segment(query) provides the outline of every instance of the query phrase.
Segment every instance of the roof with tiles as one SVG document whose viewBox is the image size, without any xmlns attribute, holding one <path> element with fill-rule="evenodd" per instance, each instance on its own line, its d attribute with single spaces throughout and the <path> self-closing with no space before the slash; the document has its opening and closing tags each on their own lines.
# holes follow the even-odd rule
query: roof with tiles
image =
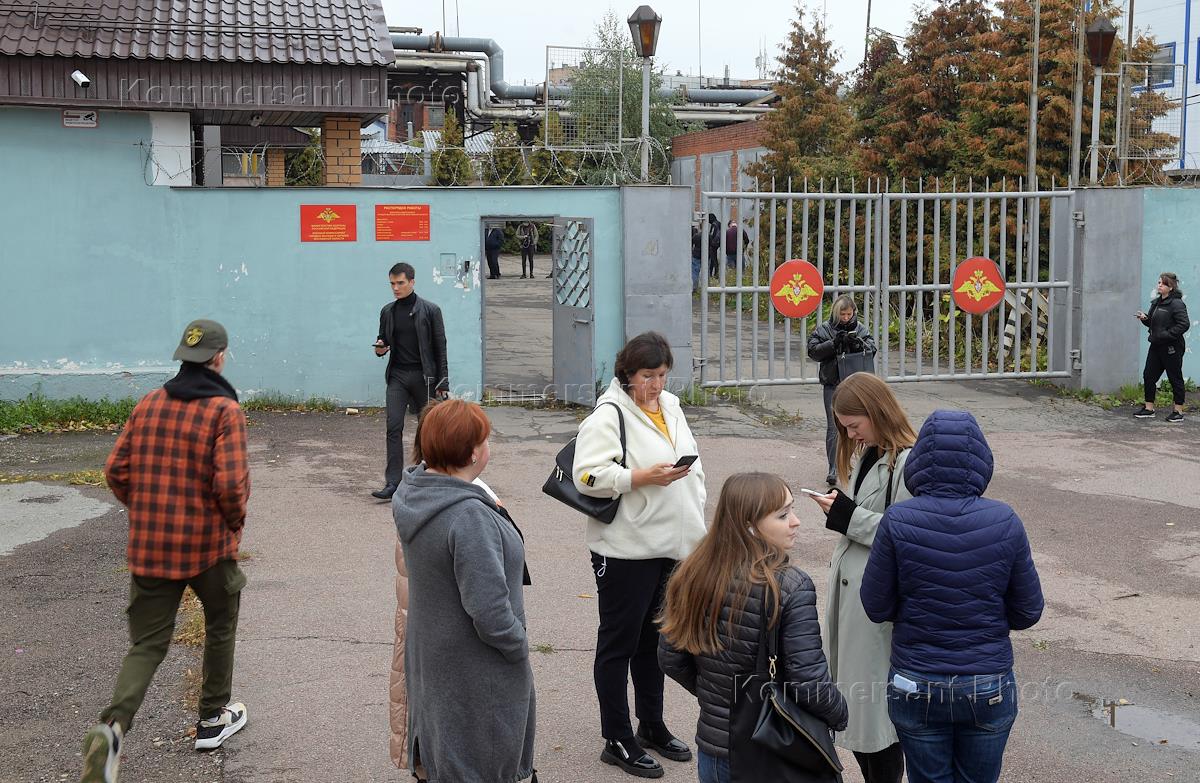
<svg viewBox="0 0 1200 783">
<path fill-rule="evenodd" d="M 395 61 L 381 0 L 51 0 L 42 3 L 29 0 L 0 0 L 0 55 L 49 56 L 215 62 L 280 63 L 328 65 L 385 66 Z"/>
</svg>

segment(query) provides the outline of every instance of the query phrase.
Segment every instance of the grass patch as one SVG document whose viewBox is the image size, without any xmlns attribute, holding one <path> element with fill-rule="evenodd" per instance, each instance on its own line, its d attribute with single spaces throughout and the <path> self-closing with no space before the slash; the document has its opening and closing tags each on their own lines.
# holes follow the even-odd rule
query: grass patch
<svg viewBox="0 0 1200 783">
<path fill-rule="evenodd" d="M 545 654 L 552 654 L 556 652 L 556 650 L 552 643 L 541 643 L 533 645 L 533 649 L 537 652 Z"/>
<path fill-rule="evenodd" d="M 177 612 L 176 627 L 174 642 L 188 646 L 195 647 L 203 646 L 205 638 L 205 623 L 202 606 L 198 598 L 191 588 L 186 587 Z"/>
<path fill-rule="evenodd" d="M 1122 385 L 1115 394 L 1099 394 L 1088 388 L 1074 389 L 1060 386 L 1046 379 L 1035 379 L 1030 383 L 1037 387 L 1052 390 L 1058 397 L 1074 399 L 1081 402 L 1096 405 L 1106 410 L 1112 410 L 1128 406 L 1133 407 L 1142 405 L 1144 398 L 1144 389 L 1141 383 L 1133 383 Z M 1158 409 L 1169 409 L 1173 407 L 1173 392 L 1169 383 L 1165 380 L 1158 386 L 1155 404 Z M 1195 381 L 1185 378 L 1185 394 L 1193 394 L 1198 390 Z"/>
<path fill-rule="evenodd" d="M 0 401 L 0 433 L 21 433 L 108 430 L 116 430 L 124 424 L 137 401 L 131 398 L 112 401 L 106 398 L 96 401 L 78 397 L 62 400 L 48 399 L 39 392 L 35 392 L 18 401 Z"/>
<path fill-rule="evenodd" d="M 103 487 L 107 486 L 103 471 L 98 469 L 59 473 L 23 474 L 0 474 L 0 484 L 14 484 L 34 481 L 47 482 L 65 482 L 72 485 Z"/>
<path fill-rule="evenodd" d="M 242 408 L 248 412 L 320 412 L 327 413 L 336 411 L 340 407 L 337 402 L 329 398 L 317 397 L 310 397 L 306 399 L 282 394 L 277 392 L 264 392 L 248 398 L 241 402 Z"/>
<path fill-rule="evenodd" d="M 726 387 L 708 388 L 692 385 L 679 394 L 680 402 L 685 405 L 700 407 L 723 402 L 743 406 L 752 404 L 751 393 L 742 387 Z"/>
</svg>

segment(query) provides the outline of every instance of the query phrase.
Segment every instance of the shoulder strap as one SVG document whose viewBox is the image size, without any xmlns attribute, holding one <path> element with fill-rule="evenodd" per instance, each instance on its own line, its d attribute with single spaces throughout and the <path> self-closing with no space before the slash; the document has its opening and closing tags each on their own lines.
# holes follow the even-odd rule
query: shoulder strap
<svg viewBox="0 0 1200 783">
<path fill-rule="evenodd" d="M 611 405 L 617 410 L 618 416 L 620 438 L 620 442 L 622 450 L 622 456 L 619 464 L 626 468 L 627 446 L 625 424 L 623 414 L 619 405 L 613 402 L 605 402 L 604 405 Z"/>
<path fill-rule="evenodd" d="M 768 603 L 769 591 L 766 584 L 762 584 L 762 598 L 760 602 L 760 635 L 759 640 L 758 669 L 760 674 L 766 674 L 771 680 L 783 681 L 783 667 L 779 660 L 779 635 L 782 629 L 782 611 L 780 615 L 780 623 L 773 629 L 769 628 L 770 614 Z"/>
<path fill-rule="evenodd" d="M 888 482 L 886 493 L 885 510 L 893 503 L 894 479 L 894 462 L 889 465 Z M 898 461 L 900 453 L 905 450 L 902 450 L 896 454 L 896 460 Z"/>
</svg>

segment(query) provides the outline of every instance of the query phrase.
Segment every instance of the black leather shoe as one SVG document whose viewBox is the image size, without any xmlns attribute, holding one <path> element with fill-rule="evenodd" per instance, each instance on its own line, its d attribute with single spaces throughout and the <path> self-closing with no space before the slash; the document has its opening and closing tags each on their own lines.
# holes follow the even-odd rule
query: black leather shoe
<svg viewBox="0 0 1200 783">
<path fill-rule="evenodd" d="M 601 761 L 607 764 L 616 766 L 631 775 L 644 778 L 659 778 L 664 776 L 665 771 L 659 762 L 641 749 L 635 742 L 607 740 L 600 757 Z"/>
<path fill-rule="evenodd" d="M 650 732 L 643 726 L 639 726 L 639 730 L 636 738 L 641 745 L 656 751 L 665 758 L 680 762 L 686 762 L 692 760 L 692 752 L 687 744 L 667 732 L 665 742 L 661 742 L 650 736 Z"/>
<path fill-rule="evenodd" d="M 392 483 L 387 483 L 382 489 L 371 492 L 371 495 L 376 498 L 383 500 L 391 499 L 398 487 L 398 484 Z"/>
</svg>

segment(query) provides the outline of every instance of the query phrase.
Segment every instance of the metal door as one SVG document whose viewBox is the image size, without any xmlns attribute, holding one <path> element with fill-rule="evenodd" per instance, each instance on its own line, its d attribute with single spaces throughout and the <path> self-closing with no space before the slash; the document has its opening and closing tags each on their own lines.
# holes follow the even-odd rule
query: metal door
<svg viewBox="0 0 1200 783">
<path fill-rule="evenodd" d="M 553 381 L 558 400 L 589 406 L 594 405 L 596 397 L 596 381 L 594 373 L 594 320 L 592 218 L 557 218 L 554 224 L 553 237 Z"/>
</svg>

